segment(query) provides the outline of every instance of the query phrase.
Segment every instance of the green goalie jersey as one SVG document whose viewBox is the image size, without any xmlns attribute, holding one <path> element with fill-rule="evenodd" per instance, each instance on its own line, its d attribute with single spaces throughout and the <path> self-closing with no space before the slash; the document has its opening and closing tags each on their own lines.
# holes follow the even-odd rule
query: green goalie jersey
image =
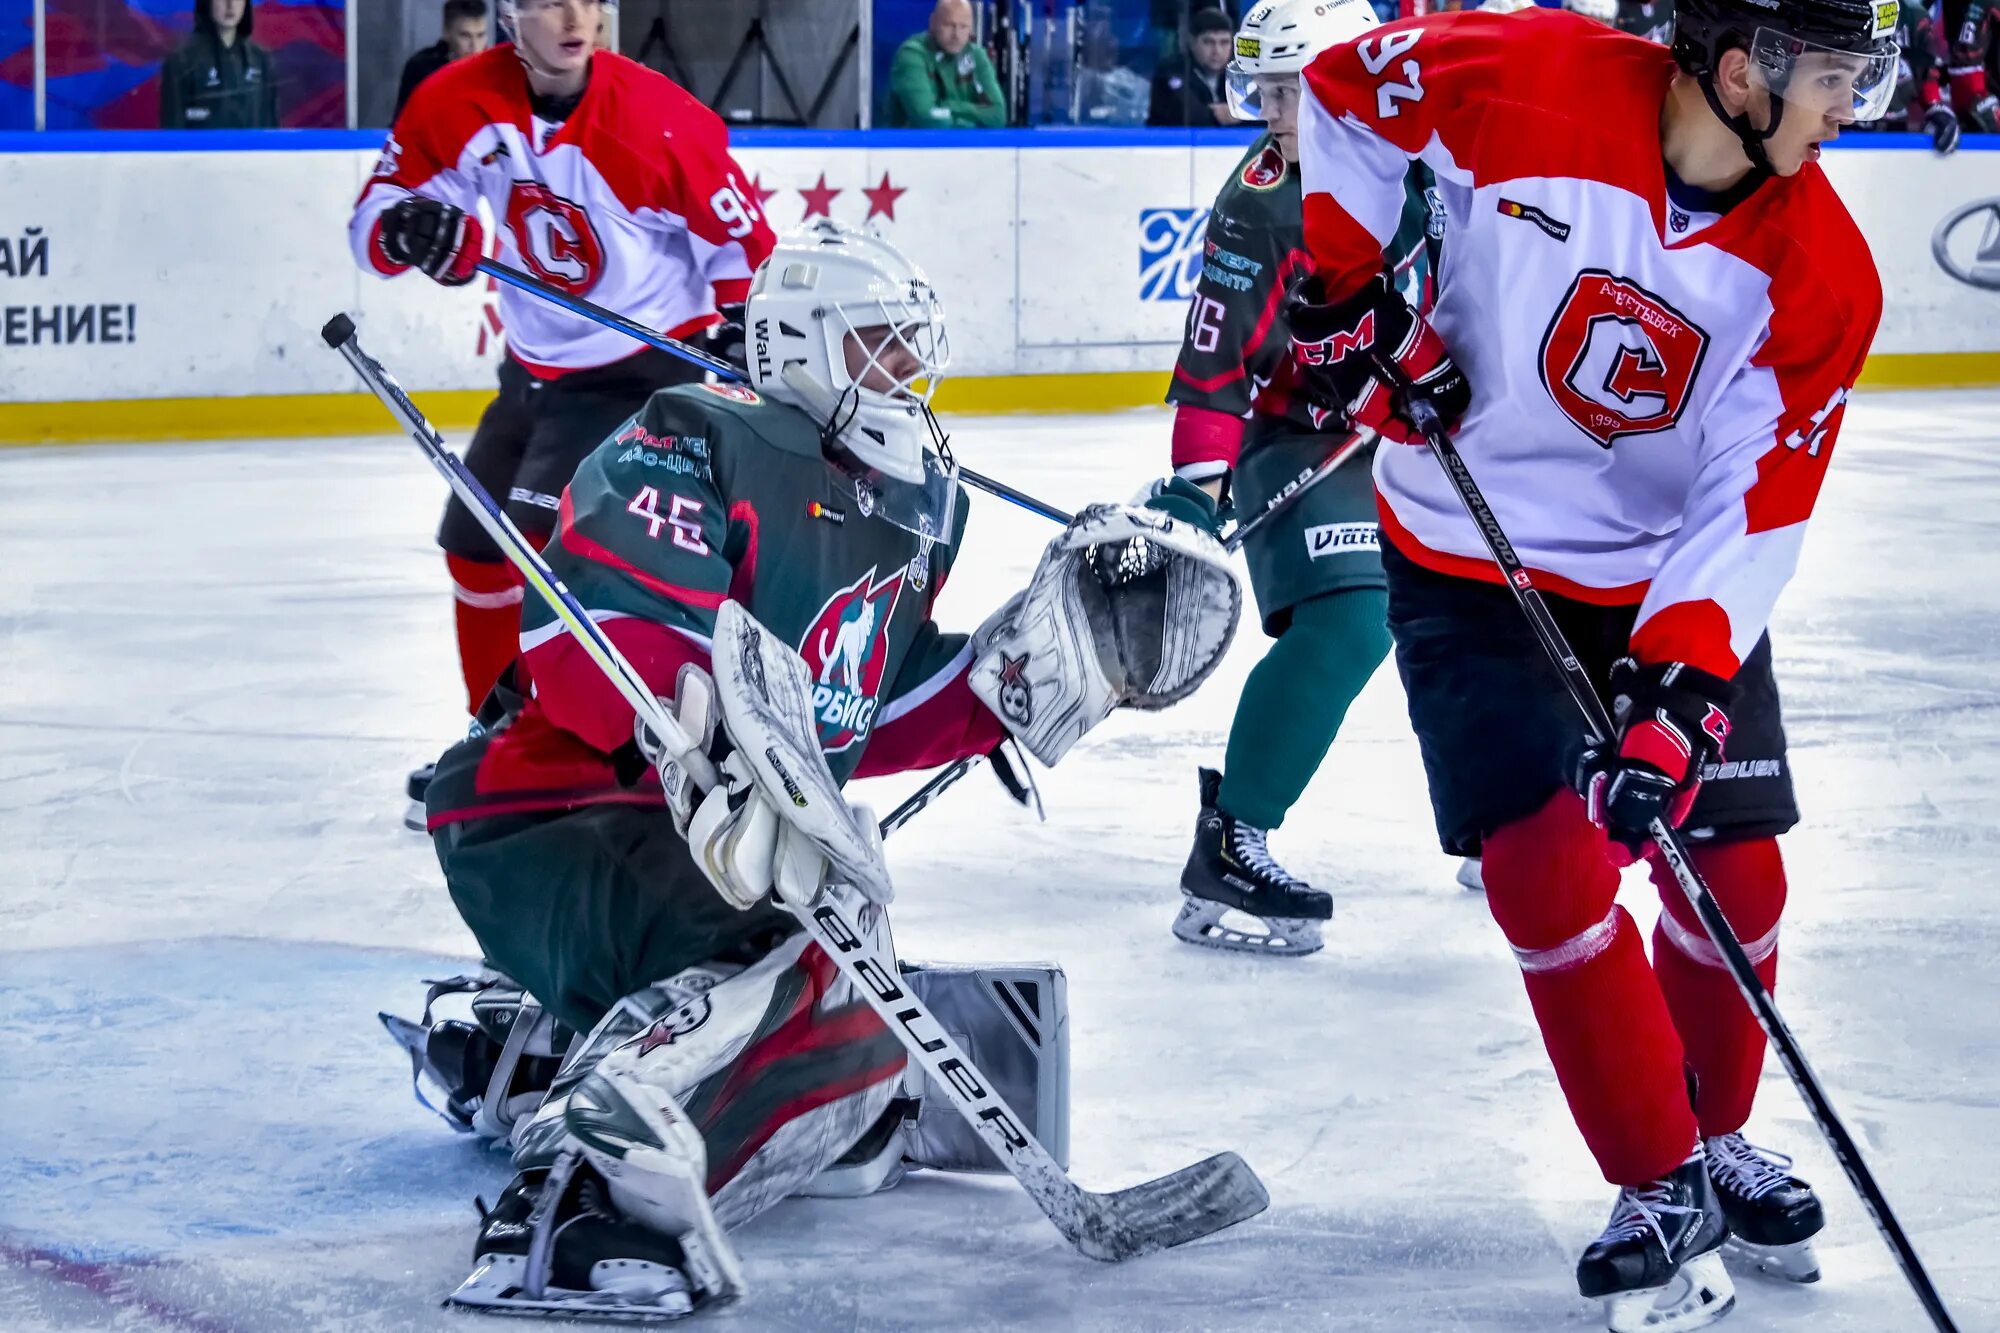
<svg viewBox="0 0 2000 1333">
<path fill-rule="evenodd" d="M 544 554 L 553 571 L 659 694 L 672 695 L 682 666 L 706 664 L 716 611 L 725 599 L 738 600 L 765 628 L 797 649 L 811 674 L 819 743 L 836 779 L 931 766 L 992 749 L 1005 732 L 966 685 L 968 637 L 941 632 L 930 617 L 969 509 L 963 490 L 939 491 L 951 540 L 927 538 L 883 519 L 873 491 L 827 460 L 812 416 L 738 385 L 701 385 L 666 389 L 584 461 L 560 499 L 557 528 Z M 523 606 L 520 704 L 490 738 L 467 743 L 478 753 L 440 762 L 438 779 L 450 794 L 430 800 L 432 827 L 494 811 L 552 809 L 607 801 L 658 802 L 657 776 L 632 761 L 632 712 L 567 634 L 550 606 L 530 590 Z"/>
</svg>

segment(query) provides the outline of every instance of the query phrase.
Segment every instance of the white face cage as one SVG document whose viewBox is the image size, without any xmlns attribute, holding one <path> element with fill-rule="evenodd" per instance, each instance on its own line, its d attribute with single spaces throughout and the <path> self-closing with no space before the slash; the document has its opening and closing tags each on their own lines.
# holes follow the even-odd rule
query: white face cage
<svg viewBox="0 0 2000 1333">
<path fill-rule="evenodd" d="M 949 366 L 950 354 L 943 302 L 925 281 L 910 279 L 899 295 L 830 303 L 830 311 L 839 322 L 827 321 L 830 362 L 861 396 L 873 395 L 897 404 L 927 408 Z M 865 357 L 859 368 L 851 368 L 845 349 L 850 338 Z M 887 361 L 908 362 L 911 368 L 901 372 Z"/>
</svg>

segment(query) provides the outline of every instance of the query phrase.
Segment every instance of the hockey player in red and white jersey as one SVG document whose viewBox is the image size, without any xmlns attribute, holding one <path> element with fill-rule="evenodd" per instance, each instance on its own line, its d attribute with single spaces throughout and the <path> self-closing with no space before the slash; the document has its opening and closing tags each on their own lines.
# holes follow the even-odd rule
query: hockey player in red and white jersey
<svg viewBox="0 0 2000 1333">
<path fill-rule="evenodd" d="M 1490 908 L 1514 951 L 1558 1078 L 1585 1141 L 1619 1195 L 1609 1227 L 1582 1255 L 1577 1280 L 1615 1329 L 1692 1329 L 1722 1317 L 1735 1297 L 1719 1254 L 1727 1238 L 1780 1276 L 1816 1277 L 1808 1241 L 1823 1223 L 1813 1191 L 1744 1137 L 1765 1043 L 1714 947 L 1665 869 L 1652 961 L 1615 892 L 1652 818 L 1680 824 L 1705 780 L 1692 855 L 1767 985 L 1775 981 L 1778 919 L 1787 888 L 1775 838 L 1796 820 L 1765 627 L 1789 574 L 1882 307 L 1873 258 L 1815 159 L 1848 123 L 1880 114 L 1896 76 L 1895 5 L 1868 0 L 1681 0 L 1672 51 L 1564 12 L 1446 14 L 1388 25 L 1309 66 L 1301 131 L 1306 239 L 1315 267 L 1287 300 L 1295 353 L 1310 388 L 1393 440 L 1411 440 L 1410 399 L 1422 395 L 1456 431 L 1458 449 L 1615 715 L 1618 735 L 1586 752 L 1581 721 L 1439 465 L 1424 448 L 1380 448 L 1375 466 L 1393 640 L 1446 851 L 1482 852 Z M 1433 170 L 1446 222 L 1434 309 L 1412 311 L 1380 274 L 1411 159 Z"/>
<path fill-rule="evenodd" d="M 421 83 L 404 108 L 351 216 L 350 243 L 362 268 L 389 278 L 414 268 L 449 287 L 470 282 L 485 246 L 479 201 L 494 220 L 500 261 L 681 339 L 722 322 L 724 310 L 741 308 L 754 269 L 772 249 L 774 238 L 728 149 L 721 119 L 669 79 L 613 52 L 595 50 L 601 0 L 502 0 L 500 14 L 513 40 L 450 66 Z M 513 287 L 502 287 L 498 299 L 508 343 L 496 400 L 486 409 L 465 455 L 466 464 L 530 539 L 545 541 L 556 520 L 557 499 L 581 459 L 661 387 L 700 380 L 700 372 L 686 363 Z M 475 712 L 518 648 L 522 582 L 457 499 L 450 501 L 438 533 L 453 583 L 458 646 L 469 711 Z M 410 793 L 420 804 L 428 770 L 418 770 Z"/>
</svg>

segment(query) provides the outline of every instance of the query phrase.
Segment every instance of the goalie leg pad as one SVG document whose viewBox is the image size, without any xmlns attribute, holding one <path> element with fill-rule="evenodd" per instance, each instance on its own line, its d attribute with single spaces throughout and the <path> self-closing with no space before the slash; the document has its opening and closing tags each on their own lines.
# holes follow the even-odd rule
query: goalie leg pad
<svg viewBox="0 0 2000 1333">
<path fill-rule="evenodd" d="M 974 635 L 970 686 L 1031 754 L 1051 765 L 1117 706 L 1161 709 L 1189 695 L 1220 664 L 1240 617 L 1242 592 L 1219 543 L 1198 529 L 1151 509 L 1100 504 L 1084 511 L 1045 551 L 1027 589 L 1003 605 Z M 1100 555 L 1113 549 L 1122 553 L 1107 572 Z M 1126 558 L 1139 548 L 1144 559 Z"/>
<path fill-rule="evenodd" d="M 1066 974 L 1054 964 L 974 965 L 908 963 L 901 965 L 908 986 L 971 1057 L 987 1080 L 1061 1166 L 1068 1167 L 1070 1081 Z M 1005 1170 L 981 1137 L 958 1114 L 946 1093 L 913 1066 L 904 1080 L 922 1100 L 914 1122 L 909 1126 L 905 1152 L 912 1164 L 944 1171 L 997 1172 Z"/>
</svg>

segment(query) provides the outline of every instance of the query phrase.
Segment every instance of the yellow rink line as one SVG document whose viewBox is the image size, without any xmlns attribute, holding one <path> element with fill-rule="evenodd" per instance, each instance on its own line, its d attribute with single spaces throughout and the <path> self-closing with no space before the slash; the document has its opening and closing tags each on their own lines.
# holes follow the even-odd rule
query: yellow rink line
<svg viewBox="0 0 2000 1333">
<path fill-rule="evenodd" d="M 362 393 L 0 404 L 0 445 L 37 445 L 98 442 L 193 440 L 380 434 L 393 430 L 390 419 L 372 396 Z M 935 406 L 946 414 L 1083 413 L 1159 405 L 1169 381 L 1164 371 L 953 378 L 941 387 Z M 1860 382 L 1863 387 L 1882 389 L 2000 387 L 2000 352 L 1960 353 L 1879 354 L 1869 360 Z M 442 431 L 469 430 L 493 395 L 489 389 L 416 393 L 415 402 Z"/>
</svg>

